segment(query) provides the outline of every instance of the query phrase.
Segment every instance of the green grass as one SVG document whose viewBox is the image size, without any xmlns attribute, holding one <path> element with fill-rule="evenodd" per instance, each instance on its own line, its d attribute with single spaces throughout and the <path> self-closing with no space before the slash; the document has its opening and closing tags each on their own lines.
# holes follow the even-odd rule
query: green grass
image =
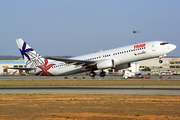
<svg viewBox="0 0 180 120">
<path fill-rule="evenodd" d="M 0 80 L 0 87 L 7 87 L 24 86 L 152 86 L 156 85 L 159 86 L 176 85 L 180 85 L 180 80 L 146 80 L 101 80 L 83 80 L 76 79 L 72 80 Z"/>
</svg>

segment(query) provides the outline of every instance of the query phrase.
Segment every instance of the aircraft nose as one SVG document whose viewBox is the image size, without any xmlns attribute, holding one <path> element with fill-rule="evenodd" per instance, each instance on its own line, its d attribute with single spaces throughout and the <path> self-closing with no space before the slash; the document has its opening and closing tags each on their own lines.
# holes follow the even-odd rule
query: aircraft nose
<svg viewBox="0 0 180 120">
<path fill-rule="evenodd" d="M 169 44 L 170 51 L 171 50 L 172 50 L 176 49 L 176 45 L 173 44 Z"/>
</svg>

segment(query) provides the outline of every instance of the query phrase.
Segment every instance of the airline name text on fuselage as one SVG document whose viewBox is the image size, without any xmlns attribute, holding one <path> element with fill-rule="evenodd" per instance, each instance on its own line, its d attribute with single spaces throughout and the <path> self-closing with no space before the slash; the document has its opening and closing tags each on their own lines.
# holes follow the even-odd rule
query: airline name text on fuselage
<svg viewBox="0 0 180 120">
<path fill-rule="evenodd" d="M 134 49 L 139 48 L 141 48 L 146 46 L 145 42 L 144 44 L 134 45 Z"/>
</svg>

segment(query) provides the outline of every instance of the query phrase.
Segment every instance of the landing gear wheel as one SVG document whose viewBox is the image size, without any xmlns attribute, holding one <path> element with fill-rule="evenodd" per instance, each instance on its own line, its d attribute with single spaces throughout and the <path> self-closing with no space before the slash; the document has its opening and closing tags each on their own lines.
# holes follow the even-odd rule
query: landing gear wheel
<svg viewBox="0 0 180 120">
<path fill-rule="evenodd" d="M 100 72 L 99 76 L 102 77 L 106 76 L 105 75 L 105 72 Z"/>
<path fill-rule="evenodd" d="M 97 74 L 94 72 L 90 72 L 89 75 L 91 77 L 93 77 Z"/>
<path fill-rule="evenodd" d="M 159 63 L 163 63 L 163 61 L 161 60 L 159 60 Z"/>
</svg>

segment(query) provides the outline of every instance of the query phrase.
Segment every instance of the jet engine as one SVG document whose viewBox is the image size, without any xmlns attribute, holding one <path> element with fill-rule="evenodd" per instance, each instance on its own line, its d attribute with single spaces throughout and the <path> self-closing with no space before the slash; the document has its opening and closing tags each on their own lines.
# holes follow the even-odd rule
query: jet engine
<svg viewBox="0 0 180 120">
<path fill-rule="evenodd" d="M 112 59 L 106 59 L 99 61 L 97 64 L 97 69 L 101 70 L 101 69 L 114 68 L 115 67 L 114 60 Z"/>
</svg>

